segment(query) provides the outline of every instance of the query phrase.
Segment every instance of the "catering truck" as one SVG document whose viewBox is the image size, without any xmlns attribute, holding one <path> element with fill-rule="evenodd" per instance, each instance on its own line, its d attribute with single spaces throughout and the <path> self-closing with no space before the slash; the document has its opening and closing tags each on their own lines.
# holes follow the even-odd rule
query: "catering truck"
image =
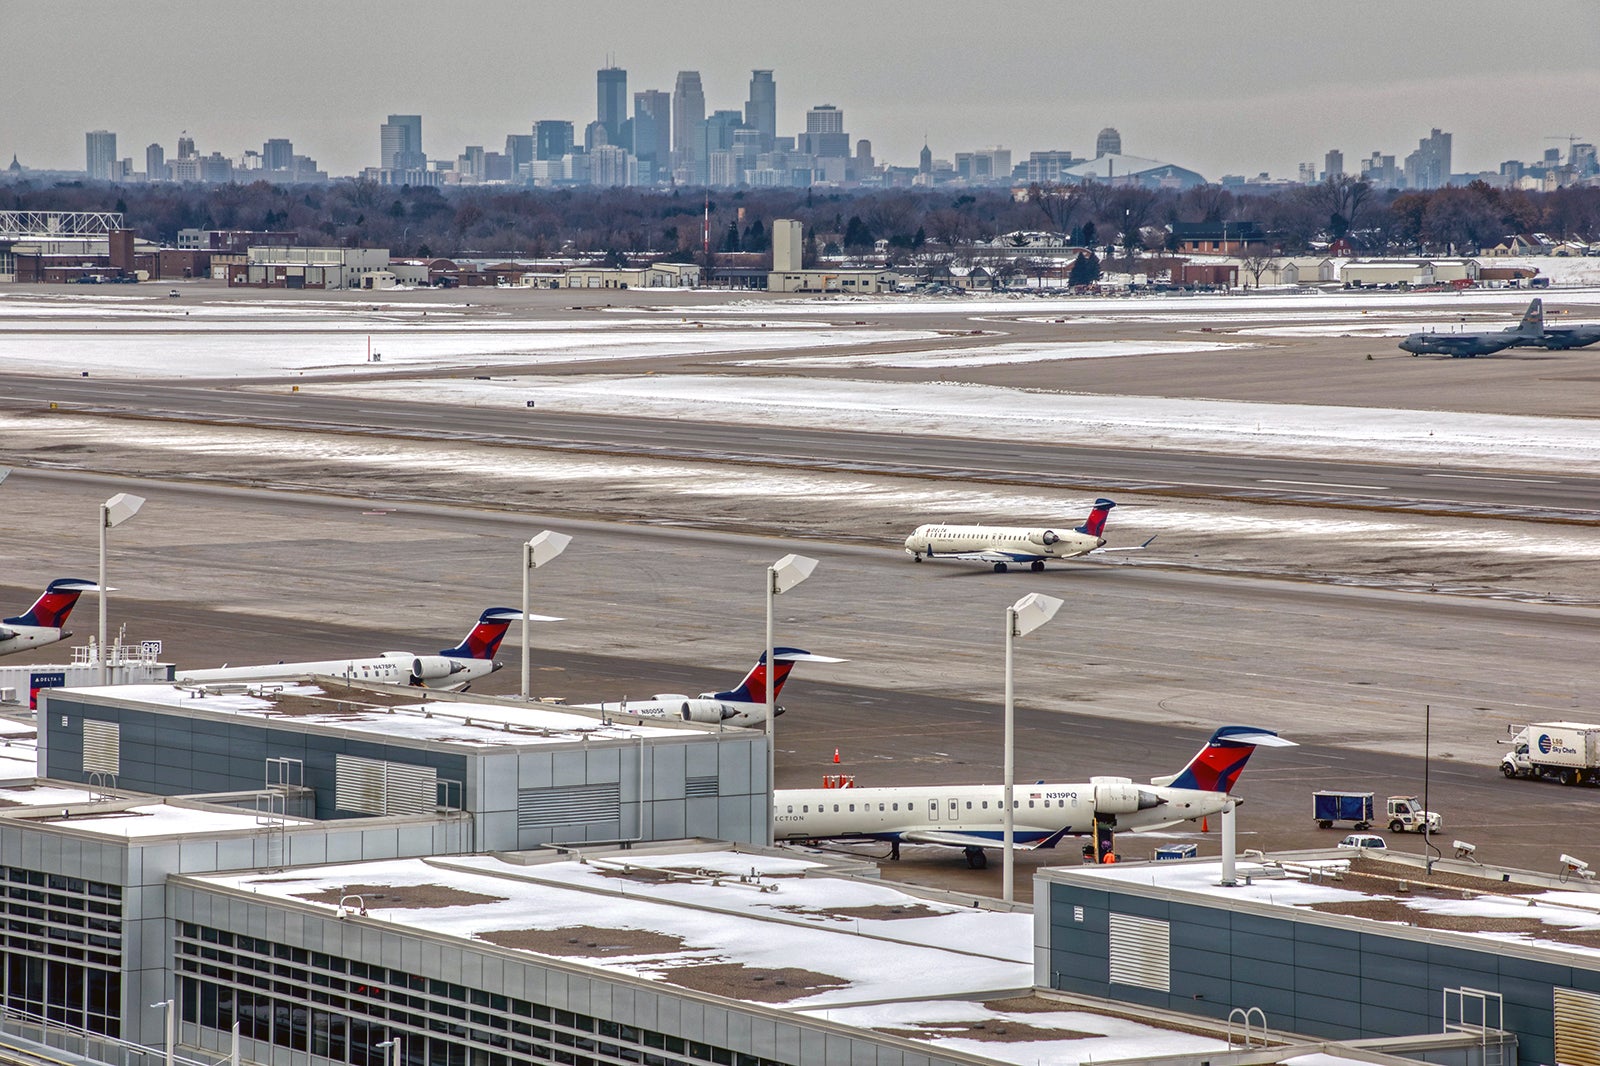
<svg viewBox="0 0 1600 1066">
<path fill-rule="evenodd" d="M 1373 824 L 1386 824 L 1390 832 L 1419 832 L 1439 833 L 1442 828 L 1442 820 L 1438 812 L 1425 812 L 1416 796 L 1389 796 L 1380 818 L 1371 792 L 1352 792 L 1329 790 L 1313 792 L 1313 817 L 1320 829 L 1346 824 L 1359 831 L 1368 829 Z"/>
<path fill-rule="evenodd" d="M 1510 738 L 1511 751 L 1502 758 L 1500 768 L 1506 778 L 1552 779 L 1567 785 L 1600 783 L 1600 725 L 1556 721 L 1528 724 Z"/>
</svg>

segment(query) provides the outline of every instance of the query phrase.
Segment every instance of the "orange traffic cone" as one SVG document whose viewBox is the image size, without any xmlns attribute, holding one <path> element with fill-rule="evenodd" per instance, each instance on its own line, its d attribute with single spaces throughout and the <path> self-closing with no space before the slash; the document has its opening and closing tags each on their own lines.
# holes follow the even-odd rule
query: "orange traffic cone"
<svg viewBox="0 0 1600 1066">
<path fill-rule="evenodd" d="M 1203 816 L 1202 821 L 1202 827 L 1201 829 L 1202 833 L 1208 833 L 1208 819 Z"/>
<path fill-rule="evenodd" d="M 839 748 L 836 748 L 832 760 L 834 764 L 839 764 L 841 761 Z"/>
</svg>

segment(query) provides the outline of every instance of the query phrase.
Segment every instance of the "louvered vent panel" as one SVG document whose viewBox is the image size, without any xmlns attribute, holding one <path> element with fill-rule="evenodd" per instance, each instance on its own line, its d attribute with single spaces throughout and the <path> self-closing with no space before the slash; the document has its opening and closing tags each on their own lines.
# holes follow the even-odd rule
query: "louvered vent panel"
<svg viewBox="0 0 1600 1066">
<path fill-rule="evenodd" d="M 719 781 L 716 775 L 686 777 L 685 782 L 685 795 L 689 798 L 695 798 L 714 797 L 719 795 Z"/>
<path fill-rule="evenodd" d="M 1111 983 L 1147 988 L 1163 992 L 1170 991 L 1170 926 L 1166 921 L 1121 914 L 1111 914 L 1109 928 L 1109 974 Z"/>
<path fill-rule="evenodd" d="M 83 719 L 83 773 L 97 773 L 120 774 L 120 723 Z"/>
<path fill-rule="evenodd" d="M 620 785 L 616 783 L 518 790 L 518 828 L 556 828 L 572 825 L 585 825 L 621 821 Z"/>
<path fill-rule="evenodd" d="M 1600 996 L 1558 987 L 1553 989 L 1554 1005 L 1555 1062 L 1561 1066 L 1600 1066 Z"/>
</svg>

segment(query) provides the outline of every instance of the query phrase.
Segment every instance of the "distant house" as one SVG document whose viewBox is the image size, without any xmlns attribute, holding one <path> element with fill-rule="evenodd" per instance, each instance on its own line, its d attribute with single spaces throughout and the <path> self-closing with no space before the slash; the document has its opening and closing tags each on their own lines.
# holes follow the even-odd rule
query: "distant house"
<svg viewBox="0 0 1600 1066">
<path fill-rule="evenodd" d="M 1495 257 L 1549 255 L 1552 245 L 1547 237 L 1537 234 L 1512 234 L 1504 237 L 1492 247 L 1485 249 L 1483 254 Z"/>
<path fill-rule="evenodd" d="M 991 291 L 998 287 L 996 273 L 983 265 L 969 267 L 945 265 L 940 265 L 929 272 L 927 281 L 937 284 L 942 284 L 966 291 Z"/>
</svg>

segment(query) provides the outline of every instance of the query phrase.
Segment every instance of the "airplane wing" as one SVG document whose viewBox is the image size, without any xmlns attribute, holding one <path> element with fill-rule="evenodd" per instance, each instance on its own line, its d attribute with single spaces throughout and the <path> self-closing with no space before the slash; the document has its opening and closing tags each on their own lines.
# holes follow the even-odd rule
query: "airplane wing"
<svg viewBox="0 0 1600 1066">
<path fill-rule="evenodd" d="M 1020 563 L 1046 559 L 1050 557 L 1031 553 L 1002 551 L 995 549 L 987 549 L 979 552 L 939 552 L 936 557 L 931 552 L 929 558 L 966 560 L 993 563 Z"/>
<path fill-rule="evenodd" d="M 1003 838 L 955 831 L 933 830 L 914 830 L 901 834 L 900 840 L 905 843 L 927 844 L 963 848 L 999 848 L 1004 846 Z M 1017 842 L 1014 846 L 1019 850 L 1051 849 L 1069 832 L 1065 827 L 1035 842 Z"/>
<path fill-rule="evenodd" d="M 1115 552 L 1121 552 L 1142 550 L 1150 545 L 1157 537 L 1154 535 L 1141 544 L 1132 546 L 1118 547 L 1102 547 L 1091 550 L 1088 554 L 1097 554 Z"/>
</svg>

